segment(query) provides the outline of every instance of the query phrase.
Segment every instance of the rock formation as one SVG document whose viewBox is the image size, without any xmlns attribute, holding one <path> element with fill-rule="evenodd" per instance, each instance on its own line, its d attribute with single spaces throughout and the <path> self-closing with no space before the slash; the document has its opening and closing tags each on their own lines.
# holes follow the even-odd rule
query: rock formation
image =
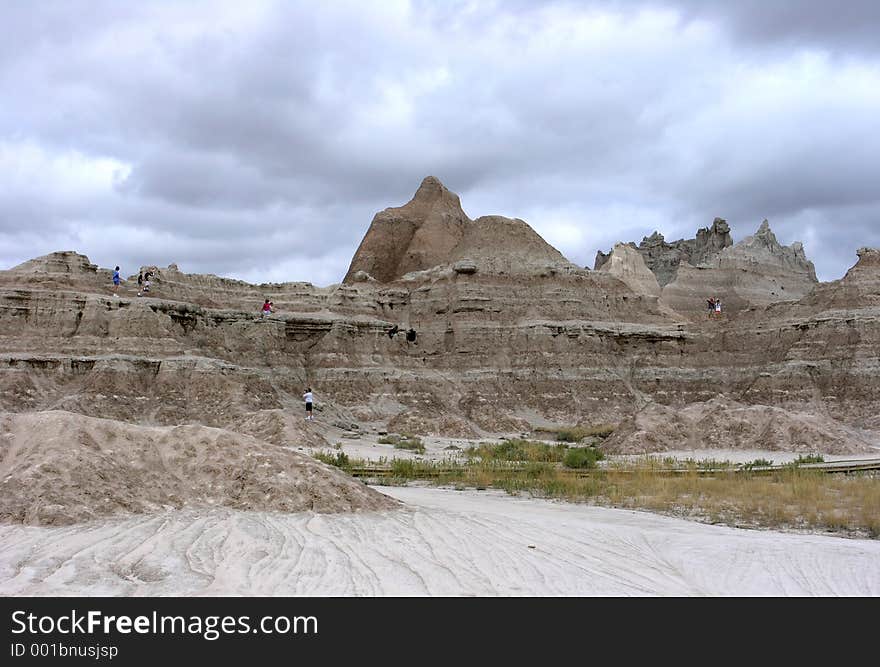
<svg viewBox="0 0 880 667">
<path fill-rule="evenodd" d="M 602 265 L 599 270 L 607 273 L 619 279 L 630 287 L 634 292 L 659 297 L 662 290 L 654 274 L 646 265 L 641 254 L 631 244 L 617 243 Z"/>
<path fill-rule="evenodd" d="M 769 223 L 765 218 L 755 234 L 716 255 L 715 261 L 704 262 L 708 265 L 716 265 L 720 268 L 743 269 L 745 264 L 757 264 L 761 266 L 761 270 L 768 274 L 790 274 L 801 278 L 800 282 L 808 283 L 811 289 L 817 281 L 814 264 L 806 258 L 801 242 L 795 242 L 790 246 L 781 246 L 770 228 Z"/>
<path fill-rule="evenodd" d="M 647 267 L 654 273 L 661 288 L 675 279 L 681 261 L 696 266 L 701 265 L 715 257 L 722 250 L 733 244 L 730 234 L 730 229 L 726 221 L 720 218 L 715 218 L 711 227 L 698 229 L 695 239 L 682 239 L 668 243 L 660 233 L 655 231 L 651 236 L 644 238 L 637 248 L 633 242 L 629 244 L 641 254 Z M 611 255 L 598 251 L 594 266 L 594 270 L 599 270 Z"/>
<path fill-rule="evenodd" d="M 526 430 L 531 424 L 620 424 L 651 403 L 677 410 L 723 396 L 740 404 L 814 415 L 853 428 L 880 429 L 880 264 L 876 250 L 861 250 L 858 264 L 840 281 L 818 284 L 799 247 L 779 247 L 768 228 L 694 266 L 681 263 L 676 280 L 664 287 L 661 300 L 630 245 L 619 247 L 620 266 L 593 272 L 570 264 L 521 221 L 495 217 L 470 219 L 461 212 L 458 197 L 428 177 L 409 204 L 377 214 L 342 284 L 320 288 L 303 282 L 257 285 L 215 276 L 183 273 L 174 266 L 157 269 L 150 297 L 136 297 L 136 285 L 127 282 L 113 298 L 109 270 L 95 267 L 82 254 L 54 253 L 0 273 L 0 412 L 19 413 L 58 410 L 153 427 L 193 423 L 259 437 L 266 445 L 318 447 L 325 442 L 300 424 L 301 394 L 308 384 L 316 391 L 319 423 L 477 436 Z M 701 309 L 709 285 L 730 301 L 741 294 L 741 313 L 712 322 L 668 310 L 666 296 L 686 312 L 692 297 Z M 711 254 L 729 232 L 720 221 L 701 237 L 701 252 Z M 386 335 L 393 325 L 418 330 L 416 341 Z M 272 299 L 277 313 L 264 321 L 256 314 L 264 298 Z"/>
<path fill-rule="evenodd" d="M 721 298 L 727 313 L 734 313 L 748 307 L 766 305 L 773 302 L 799 299 L 811 291 L 818 282 L 813 263 L 806 258 L 801 244 L 797 241 L 789 247 L 780 245 L 765 219 L 755 234 L 723 250 L 697 266 L 682 263 L 674 280 L 663 288 L 662 301 L 680 313 L 702 312 L 706 299 L 710 296 Z"/>
<path fill-rule="evenodd" d="M 360 272 L 384 284 L 402 278 L 407 274 L 449 266 L 458 274 L 470 274 L 479 271 L 499 274 L 552 272 L 577 268 L 548 244 L 523 221 L 496 216 L 484 216 L 472 221 L 463 213 L 458 196 L 448 190 L 437 178 L 430 176 L 423 180 L 412 200 L 402 207 L 386 209 L 375 216 L 351 263 L 343 283 L 361 282 L 366 278 Z"/>
</svg>

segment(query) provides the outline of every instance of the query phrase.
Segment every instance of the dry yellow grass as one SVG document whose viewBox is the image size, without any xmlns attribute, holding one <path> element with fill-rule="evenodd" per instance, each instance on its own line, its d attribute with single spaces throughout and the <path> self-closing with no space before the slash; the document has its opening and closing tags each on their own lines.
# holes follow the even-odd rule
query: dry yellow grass
<svg viewBox="0 0 880 667">
<path fill-rule="evenodd" d="M 825 531 L 876 538 L 880 536 L 880 478 L 866 474 L 856 475 L 829 474 L 800 468 L 783 469 L 770 474 L 756 474 L 730 469 L 711 474 L 699 473 L 696 468 L 681 474 L 667 474 L 651 463 L 595 471 L 585 476 L 575 476 L 550 463 L 529 463 L 523 468 L 511 469 L 498 465 L 461 465 L 430 478 L 436 483 L 485 488 L 500 488 L 512 493 L 525 492 L 535 495 L 630 509 L 642 509 L 701 521 L 745 527 Z M 432 465 L 427 462 L 405 476 L 411 478 L 423 478 Z"/>
<path fill-rule="evenodd" d="M 542 489 L 540 485 L 530 491 L 576 500 L 587 500 L 604 505 L 648 510 L 711 522 L 740 526 L 821 530 L 880 537 L 880 479 L 866 475 L 831 475 L 799 469 L 786 470 L 770 475 L 755 475 L 731 472 L 708 476 L 692 472 L 680 475 L 663 475 L 649 469 L 637 469 L 630 472 L 614 471 L 601 474 L 589 479 L 564 479 Z"/>
</svg>

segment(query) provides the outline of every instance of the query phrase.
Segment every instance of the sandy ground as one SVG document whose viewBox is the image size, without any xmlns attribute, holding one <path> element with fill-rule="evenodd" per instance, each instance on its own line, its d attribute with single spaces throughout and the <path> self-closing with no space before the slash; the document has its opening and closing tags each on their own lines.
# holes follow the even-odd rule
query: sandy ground
<svg viewBox="0 0 880 667">
<path fill-rule="evenodd" d="M 395 458 L 440 461 L 445 459 L 464 460 L 462 452 L 468 447 L 476 446 L 483 442 L 500 443 L 501 439 L 497 437 L 488 437 L 476 439 L 430 436 L 421 438 L 426 449 L 424 455 L 401 449 L 395 449 L 393 445 L 378 443 L 380 436 L 374 433 L 366 433 L 354 439 L 347 434 L 337 431 L 328 437 L 333 446 L 322 450 L 326 452 L 344 451 L 349 457 L 378 462 L 383 460 L 390 461 Z M 804 452 L 794 452 L 742 449 L 684 449 L 643 455 L 613 455 L 608 457 L 607 462 L 616 460 L 636 461 L 649 456 L 656 459 L 674 458 L 680 461 L 701 461 L 712 460 L 720 462 L 745 463 L 761 459 L 770 461 L 777 465 L 791 462 L 804 455 Z M 863 460 L 880 458 L 880 440 L 873 434 L 876 443 L 874 452 L 854 454 L 823 454 L 824 461 Z M 301 451 L 310 452 L 319 451 L 323 448 L 297 448 Z M 559 445 L 557 441 L 529 438 L 533 440 Z"/>
<path fill-rule="evenodd" d="M 392 460 L 396 458 L 441 461 L 446 459 L 463 460 L 462 451 L 469 446 L 475 446 L 482 442 L 501 442 L 498 437 L 488 437 L 477 440 L 449 437 L 421 436 L 426 452 L 422 454 L 403 449 L 397 449 L 392 445 L 377 442 L 382 436 L 375 433 L 366 433 L 354 438 L 347 434 L 335 434 L 327 437 L 333 446 L 322 450 L 331 452 L 342 451 L 352 458 L 357 458 L 375 462 Z M 320 451 L 322 448 L 305 448 L 306 452 Z"/>
<path fill-rule="evenodd" d="M 54 528 L 0 525 L 0 595 L 163 596 L 167 595 L 470 596 L 880 596 L 880 541 L 747 530 L 707 525 L 645 513 L 507 496 L 499 493 L 412 487 L 377 487 L 407 504 L 403 509 L 351 514 L 243 512 L 225 508 L 189 509 Z"/>
</svg>

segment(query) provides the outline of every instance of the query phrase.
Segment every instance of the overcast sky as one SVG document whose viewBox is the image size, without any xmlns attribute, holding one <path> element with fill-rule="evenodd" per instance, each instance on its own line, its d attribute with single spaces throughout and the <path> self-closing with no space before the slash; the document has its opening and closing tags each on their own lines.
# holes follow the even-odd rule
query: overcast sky
<svg viewBox="0 0 880 667">
<path fill-rule="evenodd" d="M 0 52 L 0 269 L 58 249 L 79 251 L 104 268 L 119 264 L 128 276 L 141 265 L 177 263 L 181 271 L 218 274 L 258 282 L 308 281 L 323 286 L 340 281 L 375 212 L 408 202 L 424 176 L 435 175 L 459 196 L 469 217 L 493 214 L 522 218 L 573 262 L 592 268 L 596 251 L 659 231 L 669 240 L 692 237 L 717 216 L 729 220 L 735 242 L 753 233 L 765 217 L 783 244 L 801 240 L 822 281 L 837 279 L 856 261 L 856 248 L 880 244 L 880 3 L 875 0 L 532 2 L 521 1 L 188 2 L 38 1 L 3 3 Z"/>
</svg>

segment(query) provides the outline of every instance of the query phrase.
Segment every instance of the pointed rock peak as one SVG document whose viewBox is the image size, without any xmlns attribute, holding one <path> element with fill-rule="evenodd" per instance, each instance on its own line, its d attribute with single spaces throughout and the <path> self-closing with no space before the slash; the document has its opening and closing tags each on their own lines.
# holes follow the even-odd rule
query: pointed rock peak
<svg viewBox="0 0 880 667">
<path fill-rule="evenodd" d="M 422 181 L 415 195 L 414 199 L 429 198 L 439 196 L 448 191 L 441 181 L 436 176 L 427 176 Z"/>
<path fill-rule="evenodd" d="M 434 175 L 425 177 L 412 199 L 403 206 L 388 208 L 376 214 L 354 257 L 343 282 L 352 282 L 357 271 L 364 271 L 380 282 L 389 282 L 410 273 L 449 263 L 453 249 L 458 245 L 471 221 L 462 209 L 458 195 L 450 191 Z"/>
<path fill-rule="evenodd" d="M 430 206 L 440 202 L 460 208 L 460 200 L 458 195 L 448 190 L 442 182 L 436 176 L 427 176 L 423 180 L 409 204 L 426 205 Z"/>
<path fill-rule="evenodd" d="M 755 270 L 763 276 L 780 275 L 796 276 L 798 281 L 806 280 L 801 284 L 809 286 L 817 281 L 813 263 L 806 258 L 802 244 L 795 242 L 790 247 L 780 244 L 765 218 L 754 234 L 747 237 L 732 247 L 725 249 L 719 259 L 726 268 L 734 267 L 745 261 L 750 270 Z M 790 287 L 786 289 L 787 296 L 792 294 Z"/>
<path fill-rule="evenodd" d="M 725 219 L 719 217 L 715 217 L 711 229 L 712 233 L 724 235 L 729 233 L 730 231 L 729 225 Z"/>
<path fill-rule="evenodd" d="M 720 250 L 733 244 L 732 240 L 729 235 L 730 229 L 726 219 L 715 217 L 711 226 L 699 229 L 696 235 L 696 246 L 693 253 L 699 261 L 705 259 L 707 254 L 711 254 Z"/>
<path fill-rule="evenodd" d="M 781 247 L 775 235 L 771 229 L 768 220 L 764 219 L 758 229 L 753 236 L 744 240 L 746 242 L 750 241 L 756 242 L 769 248 Z"/>
<path fill-rule="evenodd" d="M 457 194 L 447 189 L 437 177 L 429 176 L 424 178 L 412 199 L 403 206 L 397 209 L 388 209 L 392 211 L 397 211 L 406 215 L 413 215 L 419 217 L 428 216 L 431 211 L 447 213 L 457 217 L 466 218 L 461 206 L 460 200 Z"/>
</svg>

